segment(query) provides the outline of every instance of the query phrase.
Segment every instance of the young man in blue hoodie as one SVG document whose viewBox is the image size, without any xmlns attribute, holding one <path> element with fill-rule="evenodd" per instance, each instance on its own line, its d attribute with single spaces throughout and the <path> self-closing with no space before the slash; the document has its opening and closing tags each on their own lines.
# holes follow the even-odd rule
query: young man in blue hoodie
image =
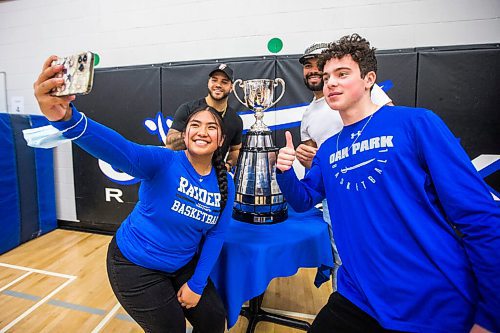
<svg viewBox="0 0 500 333">
<path fill-rule="evenodd" d="M 395 331 L 418 332 L 500 332 L 500 210 L 456 138 L 439 118 L 430 110 L 396 106 L 379 106 L 370 101 L 370 91 L 376 79 L 377 64 L 374 50 L 364 38 L 354 34 L 340 39 L 321 55 L 320 68 L 323 72 L 325 98 L 331 109 L 339 111 L 344 125 L 341 131 L 324 142 L 317 152 L 309 172 L 300 182 L 291 168 L 295 155 L 290 133 L 286 132 L 287 146 L 281 149 L 277 161 L 279 185 L 289 203 L 296 211 L 305 211 L 326 197 L 332 220 L 332 227 L 343 263 L 338 272 L 338 289 L 317 316 L 310 332 L 380 332 Z"/>
</svg>

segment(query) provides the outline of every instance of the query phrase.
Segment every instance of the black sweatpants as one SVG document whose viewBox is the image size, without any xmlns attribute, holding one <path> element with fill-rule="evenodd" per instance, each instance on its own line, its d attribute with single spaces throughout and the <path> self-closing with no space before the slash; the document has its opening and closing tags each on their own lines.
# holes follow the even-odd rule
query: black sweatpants
<svg viewBox="0 0 500 333">
<path fill-rule="evenodd" d="M 193 332 L 208 333 L 220 333 L 225 331 L 225 310 L 212 282 L 208 282 L 197 306 L 189 309 L 182 308 L 177 299 L 177 293 L 181 286 L 193 275 L 196 265 L 195 259 L 174 273 L 167 273 L 149 269 L 136 265 L 125 258 L 117 246 L 114 236 L 108 248 L 107 263 L 108 277 L 113 290 L 119 302 L 131 317 L 148 333 L 164 332 L 175 333 L 185 333 L 186 327 L 185 318 L 189 321 L 194 328 Z"/>
</svg>

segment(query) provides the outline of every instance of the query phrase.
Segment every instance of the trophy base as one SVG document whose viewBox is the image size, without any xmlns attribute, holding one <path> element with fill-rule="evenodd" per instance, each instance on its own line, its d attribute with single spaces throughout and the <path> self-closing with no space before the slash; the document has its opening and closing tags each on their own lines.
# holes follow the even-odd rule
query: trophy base
<svg viewBox="0 0 500 333">
<path fill-rule="evenodd" d="M 260 225 L 267 224 L 272 224 L 279 223 L 285 221 L 288 217 L 288 211 L 286 206 L 285 208 L 279 211 L 274 212 L 270 213 L 269 212 L 265 213 L 261 213 L 247 212 L 234 208 L 233 210 L 232 217 L 237 220 L 243 222 Z"/>
</svg>

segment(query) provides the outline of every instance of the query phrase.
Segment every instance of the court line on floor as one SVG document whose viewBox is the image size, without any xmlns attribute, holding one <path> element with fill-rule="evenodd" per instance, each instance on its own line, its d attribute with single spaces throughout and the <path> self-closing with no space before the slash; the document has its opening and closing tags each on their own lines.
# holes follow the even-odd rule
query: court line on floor
<svg viewBox="0 0 500 333">
<path fill-rule="evenodd" d="M 104 315 L 108 312 L 102 309 L 85 306 L 79 304 L 71 303 L 56 299 L 52 299 L 47 302 L 47 304 L 68 309 L 79 311 L 91 314 L 100 315 Z M 2 294 L 27 300 L 34 301 L 39 301 L 42 297 L 29 294 L 11 290 L 5 290 L 0 292 Z M 120 320 L 136 322 L 127 314 L 118 314 L 114 317 Z"/>
<path fill-rule="evenodd" d="M 0 266 L 18 270 L 27 271 L 27 273 L 18 278 L 7 285 L 9 287 L 18 282 L 30 275 L 30 274 L 35 273 L 63 278 L 68 279 L 46 296 L 32 306 L 15 319 L 0 330 L 0 333 L 5 333 L 11 328 L 49 300 L 50 298 L 75 280 L 77 277 L 75 276 L 36 269 L 22 266 L 12 265 L 13 264 L 0 263 Z M 5 285 L 2 290 L 6 290 Z"/>
<path fill-rule="evenodd" d="M 26 271 L 43 274 L 53 276 L 69 279 L 74 279 L 77 277 L 75 276 L 58 273 L 42 270 L 26 267 L 9 264 L 4 263 L 0 263 L 0 266 L 8 267 L 9 268 L 21 270 Z"/>
<path fill-rule="evenodd" d="M 78 304 L 71 303 L 55 299 L 48 301 L 48 304 L 65 308 L 78 311 L 84 312 L 97 315 L 103 315 L 107 312 L 106 311 L 101 309 L 90 307 Z"/>
<path fill-rule="evenodd" d="M 29 271 L 6 285 L 4 287 L 0 288 L 0 292 L 4 291 L 5 290 L 11 286 L 15 284 L 28 276 L 33 273 L 30 271 Z"/>
<path fill-rule="evenodd" d="M 92 333 L 97 333 L 112 319 L 115 314 L 119 309 L 121 307 L 120 303 L 117 303 L 111 310 L 92 331 Z"/>
<path fill-rule="evenodd" d="M 126 314 L 122 314 L 118 313 L 115 317 L 116 319 L 126 321 L 133 322 L 135 323 L 134 319 L 129 315 L 125 313 Z"/>
<path fill-rule="evenodd" d="M 76 277 L 72 277 L 74 278 L 69 279 L 46 296 L 23 313 L 11 322 L 1 330 L 0 329 L 0 333 L 4 333 L 20 321 L 30 314 L 35 310 L 42 305 L 54 295 L 71 283 L 76 279 Z"/>
<path fill-rule="evenodd" d="M 28 271 L 28 272 L 14 281 L 16 281 L 20 280 L 25 277 L 34 272 L 44 274 L 66 278 L 71 279 L 76 279 L 76 276 L 74 276 L 46 271 L 8 264 L 0 263 L 1 266 Z M 59 306 L 90 313 L 97 314 L 102 314 L 104 310 L 92 308 L 56 300 L 52 300 L 47 303 L 57 306 Z M 314 320 L 316 316 L 314 315 L 275 309 L 265 308 L 263 307 L 262 309 L 271 313 L 299 318 Z M 119 302 L 106 316 L 97 327 L 96 327 L 93 332 L 97 332 L 107 323 L 120 307 Z M 122 320 L 127 320 L 129 319 L 133 320 L 129 315 L 116 315 L 117 319 Z M 13 281 L 1 289 L 0 292 L 4 290 L 16 282 Z M 72 282 L 72 280 L 64 284 L 68 284 Z M 3 329 L 0 333 L 4 333 Z M 118 309 L 114 309 L 118 306 Z M 99 326 L 103 323 L 101 327 Z M 96 331 L 95 329 L 100 329 Z M 110 318 L 106 317 L 110 316 Z"/>
<path fill-rule="evenodd" d="M 31 301 L 36 302 L 42 299 L 42 297 L 37 296 L 20 292 L 15 291 L 11 290 L 6 290 L 1 293 L 12 297 L 20 298 L 22 299 Z"/>
<path fill-rule="evenodd" d="M 84 312 L 92 314 L 100 315 L 104 315 L 107 311 L 101 309 L 89 307 L 62 301 L 60 300 L 54 299 L 47 302 L 47 304 Z M 316 315 L 288 311 L 268 308 L 263 307 L 262 309 L 270 313 L 293 317 L 305 319 L 315 320 Z M 1 293 L 14 297 L 16 297 L 34 301 L 39 300 L 41 297 L 31 295 L 19 292 L 15 292 L 10 290 L 6 290 Z M 127 314 L 123 314 L 117 313 L 114 318 L 125 321 L 134 322 L 133 318 Z"/>
</svg>

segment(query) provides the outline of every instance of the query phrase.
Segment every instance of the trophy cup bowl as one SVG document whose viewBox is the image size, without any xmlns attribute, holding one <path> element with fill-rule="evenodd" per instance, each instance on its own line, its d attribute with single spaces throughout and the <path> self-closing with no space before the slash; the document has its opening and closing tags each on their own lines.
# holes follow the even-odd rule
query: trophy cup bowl
<svg viewBox="0 0 500 333">
<path fill-rule="evenodd" d="M 280 78 L 273 79 L 275 80 L 267 79 L 257 79 L 242 81 L 241 79 L 237 79 L 234 83 L 234 94 L 239 102 L 255 112 L 256 121 L 250 128 L 251 131 L 269 131 L 268 127 L 263 123 L 262 119 L 264 115 L 263 112 L 273 106 L 283 97 L 285 90 L 285 84 L 284 80 Z M 282 90 L 280 96 L 274 101 L 274 90 L 280 83 L 282 86 Z M 236 88 L 238 86 L 243 89 L 244 95 L 244 101 L 237 95 Z"/>
<path fill-rule="evenodd" d="M 285 89 L 285 83 L 280 77 L 274 80 L 266 79 L 258 79 L 243 81 L 239 79 L 234 82 L 234 93 L 239 102 L 254 111 L 256 120 L 246 135 L 239 155 L 235 173 L 236 196 L 233 211 L 233 218 L 240 221 L 257 224 L 270 224 L 284 221 L 287 217 L 287 206 L 276 179 L 276 156 L 278 149 L 273 144 L 270 130 L 263 122 L 264 111 L 275 105 L 283 96 Z M 279 84 L 283 85 L 280 96 L 274 101 L 274 89 Z M 244 90 L 244 100 L 240 99 L 236 91 L 237 86 Z"/>
</svg>

